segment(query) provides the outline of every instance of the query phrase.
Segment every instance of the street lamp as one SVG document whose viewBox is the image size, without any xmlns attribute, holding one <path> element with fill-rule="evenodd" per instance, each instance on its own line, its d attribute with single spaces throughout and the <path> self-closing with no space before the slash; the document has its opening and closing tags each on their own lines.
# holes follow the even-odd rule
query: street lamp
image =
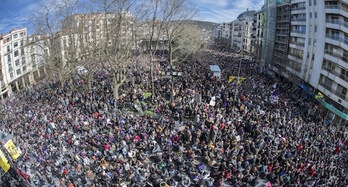
<svg viewBox="0 0 348 187">
<path fill-rule="evenodd" d="M 165 72 L 161 73 L 171 78 L 171 95 L 170 102 L 173 102 L 174 92 L 173 94 L 174 90 L 174 77 L 182 77 L 183 73 L 184 72 L 176 71 L 176 66 L 172 65 L 166 67 Z"/>
</svg>

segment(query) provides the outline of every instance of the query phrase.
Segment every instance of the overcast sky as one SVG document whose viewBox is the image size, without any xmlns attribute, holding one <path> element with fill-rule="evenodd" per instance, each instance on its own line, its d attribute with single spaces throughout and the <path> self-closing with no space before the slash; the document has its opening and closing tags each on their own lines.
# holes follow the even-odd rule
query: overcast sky
<svg viewBox="0 0 348 187">
<path fill-rule="evenodd" d="M 265 0 L 192 0 L 192 2 L 196 4 L 199 11 L 199 15 L 198 19 L 203 21 L 207 21 L 219 23 L 232 21 L 241 13 L 247 10 L 260 10 Z M 0 0 L 0 33 L 8 33 L 11 29 L 15 29 L 23 27 L 27 27 L 29 34 L 33 34 L 32 28 L 28 22 L 28 18 L 30 14 L 33 9 L 38 7 L 39 0 Z"/>
</svg>

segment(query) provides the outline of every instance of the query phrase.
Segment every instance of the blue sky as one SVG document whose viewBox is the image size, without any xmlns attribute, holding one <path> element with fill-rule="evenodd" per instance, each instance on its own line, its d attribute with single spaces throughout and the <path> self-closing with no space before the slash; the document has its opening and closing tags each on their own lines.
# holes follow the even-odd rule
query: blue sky
<svg viewBox="0 0 348 187">
<path fill-rule="evenodd" d="M 248 9 L 251 10 L 260 10 L 263 4 L 264 4 L 264 0 L 194 0 L 194 1 L 197 5 L 199 12 L 201 21 L 202 20 L 209 21 L 219 23 L 226 22 L 230 22 L 234 20 L 240 14 Z"/>
<path fill-rule="evenodd" d="M 208 21 L 219 23 L 232 21 L 241 13 L 245 11 L 249 8 L 249 10 L 258 10 L 262 7 L 264 0 L 192 0 L 197 6 L 199 12 L 198 17 L 199 20 Z M 33 9 L 38 7 L 39 0 L 0 0 L 0 33 L 8 33 L 11 29 L 23 27 L 27 27 L 30 35 L 33 31 L 28 21 L 30 14 Z"/>
<path fill-rule="evenodd" d="M 7 34 L 11 29 L 25 27 L 29 27 L 28 18 L 29 15 L 31 10 L 37 6 L 38 2 L 38 0 L 0 0 L 0 33 Z"/>
</svg>

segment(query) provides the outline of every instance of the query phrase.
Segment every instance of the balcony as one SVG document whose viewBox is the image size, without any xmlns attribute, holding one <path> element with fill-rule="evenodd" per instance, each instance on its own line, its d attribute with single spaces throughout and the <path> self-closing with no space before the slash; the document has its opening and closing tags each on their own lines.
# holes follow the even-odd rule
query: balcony
<svg viewBox="0 0 348 187">
<path fill-rule="evenodd" d="M 305 43 L 298 42 L 294 41 L 290 41 L 290 44 L 292 44 L 304 47 L 305 45 Z"/>
<path fill-rule="evenodd" d="M 342 94 L 341 92 L 335 91 L 334 90 L 334 94 L 340 98 L 344 100 L 346 100 L 346 95 L 348 94 Z"/>
<path fill-rule="evenodd" d="M 326 13 L 331 14 L 340 14 L 346 17 L 348 17 L 348 8 L 342 7 L 344 6 L 336 5 L 325 5 L 326 11 Z"/>
<path fill-rule="evenodd" d="M 303 37 L 304 34 L 305 36 L 306 31 L 298 30 L 291 30 L 290 32 L 290 36 L 300 37 L 298 36 Z"/>
<path fill-rule="evenodd" d="M 348 22 L 346 21 L 341 20 L 337 19 L 326 19 L 327 27 L 334 28 L 332 29 L 342 30 L 347 33 L 348 33 Z"/>
<path fill-rule="evenodd" d="M 296 18 L 291 18 L 292 23 L 293 22 L 297 22 L 295 21 L 299 22 L 303 22 L 307 20 L 306 19 L 304 16 L 304 18 L 298 17 Z"/>
</svg>

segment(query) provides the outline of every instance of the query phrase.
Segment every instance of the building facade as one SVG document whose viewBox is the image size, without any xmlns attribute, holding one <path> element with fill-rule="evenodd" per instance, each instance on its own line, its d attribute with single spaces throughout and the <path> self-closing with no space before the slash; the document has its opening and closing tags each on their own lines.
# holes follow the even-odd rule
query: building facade
<svg viewBox="0 0 348 187">
<path fill-rule="evenodd" d="M 277 13 L 276 28 L 273 54 L 273 59 L 271 65 L 272 70 L 278 74 L 289 79 L 294 82 L 298 83 L 305 92 L 313 96 L 319 92 L 323 93 L 324 99 L 318 101 L 328 110 L 329 118 L 334 119 L 336 115 L 342 117 L 337 119 L 341 119 L 348 120 L 348 97 L 347 95 L 348 81 L 348 1 L 316 0 L 293 0 L 289 2 L 283 1 L 277 4 Z M 290 26 L 285 23 L 289 15 L 290 9 Z M 287 60 L 281 60 L 284 56 L 287 53 Z M 291 36 L 287 37 L 288 29 Z M 279 37 L 284 31 L 284 35 Z"/>
<path fill-rule="evenodd" d="M 253 38 L 253 26 L 255 10 L 251 10 L 251 11 L 247 10 L 239 15 L 236 20 L 233 21 L 232 24 L 231 45 L 235 51 L 240 51 L 249 54 L 251 53 L 252 48 L 251 46 Z"/>
<path fill-rule="evenodd" d="M 1 73 L 1 98 L 7 97 L 12 93 L 21 90 L 26 89 L 29 85 L 33 83 L 44 75 L 43 61 L 44 55 L 44 48 L 42 48 L 43 45 L 38 45 L 40 36 L 28 36 L 26 28 L 12 30 L 7 34 L 2 35 L 0 38 L 0 51 Z"/>
</svg>

